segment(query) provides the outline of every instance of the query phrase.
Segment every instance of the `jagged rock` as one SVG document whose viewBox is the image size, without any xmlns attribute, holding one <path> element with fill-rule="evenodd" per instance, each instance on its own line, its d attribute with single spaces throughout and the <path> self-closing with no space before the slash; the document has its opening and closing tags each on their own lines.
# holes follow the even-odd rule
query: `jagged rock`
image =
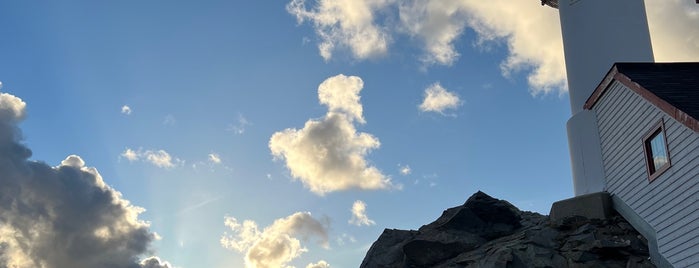
<svg viewBox="0 0 699 268">
<path fill-rule="evenodd" d="M 421 227 L 416 231 L 406 231 L 387 229 L 371 247 L 360 267 L 365 268 L 378 268 L 435 267 L 439 268 L 468 267 L 620 267 L 655 267 L 648 259 L 647 241 L 619 215 L 607 220 L 589 219 L 582 217 L 569 217 L 552 223 L 546 216 L 531 212 L 523 212 L 506 201 L 495 199 L 479 191 L 468 199 L 465 204 L 445 210 L 437 220 Z"/>
</svg>

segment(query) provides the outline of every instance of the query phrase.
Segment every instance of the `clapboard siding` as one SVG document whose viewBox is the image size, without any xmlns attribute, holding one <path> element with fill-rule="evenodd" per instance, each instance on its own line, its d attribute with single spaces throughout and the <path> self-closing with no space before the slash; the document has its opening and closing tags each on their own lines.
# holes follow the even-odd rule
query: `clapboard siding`
<svg viewBox="0 0 699 268">
<path fill-rule="evenodd" d="M 659 252 L 671 263 L 679 268 L 699 263 L 699 204 L 697 198 L 699 194 L 699 134 L 681 124 L 634 92 L 615 80 L 593 108 L 596 113 L 601 143 L 603 164 L 606 178 L 606 190 L 619 198 L 656 230 Z M 664 121 L 671 164 L 671 168 L 650 183 L 648 179 L 643 144 L 643 138 L 660 120 Z"/>
</svg>

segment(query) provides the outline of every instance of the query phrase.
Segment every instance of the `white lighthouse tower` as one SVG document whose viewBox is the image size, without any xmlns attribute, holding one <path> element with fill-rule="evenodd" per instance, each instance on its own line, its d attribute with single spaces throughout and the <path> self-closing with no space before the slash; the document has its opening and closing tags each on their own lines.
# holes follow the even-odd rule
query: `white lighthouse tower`
<svg viewBox="0 0 699 268">
<path fill-rule="evenodd" d="M 559 9 L 559 13 L 562 32 L 572 116 L 567 123 L 567 127 L 575 196 L 604 191 L 605 179 L 599 136 L 594 112 L 582 109 L 585 103 L 612 65 L 616 62 L 654 62 L 644 0 L 541 0 L 543 4 Z"/>
</svg>

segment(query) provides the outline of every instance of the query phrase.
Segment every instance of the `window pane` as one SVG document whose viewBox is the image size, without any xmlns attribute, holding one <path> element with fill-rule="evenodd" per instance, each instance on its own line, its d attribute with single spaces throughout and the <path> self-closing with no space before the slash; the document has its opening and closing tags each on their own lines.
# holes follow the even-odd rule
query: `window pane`
<svg viewBox="0 0 699 268">
<path fill-rule="evenodd" d="M 651 138 L 650 143 L 651 151 L 651 155 L 653 162 L 654 167 L 654 171 L 658 170 L 666 164 L 668 163 L 666 145 L 663 133 L 664 132 L 660 131 L 655 136 Z"/>
</svg>

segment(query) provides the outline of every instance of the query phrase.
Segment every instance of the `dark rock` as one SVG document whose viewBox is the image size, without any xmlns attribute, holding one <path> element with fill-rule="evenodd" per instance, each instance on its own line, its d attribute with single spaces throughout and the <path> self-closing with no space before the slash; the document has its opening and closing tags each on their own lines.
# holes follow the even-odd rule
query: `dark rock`
<svg viewBox="0 0 699 268">
<path fill-rule="evenodd" d="M 393 229 L 385 229 L 377 241 L 371 246 L 360 267 L 403 267 L 404 257 L 402 250 L 403 245 L 410 241 L 417 235 L 418 231 L 409 231 Z"/>
<path fill-rule="evenodd" d="M 443 243 L 435 241 L 419 240 L 414 240 L 407 243 L 403 246 L 403 252 L 405 255 L 405 260 L 409 267 L 427 267 L 436 264 L 440 262 L 454 257 L 465 251 L 473 249 L 473 247 L 466 244 L 455 242 L 447 243 Z"/>
<path fill-rule="evenodd" d="M 437 220 L 421 227 L 418 231 L 406 231 L 386 229 L 370 249 L 360 267 L 365 268 L 380 268 L 433 267 L 439 268 L 456 267 L 636 267 L 642 268 L 654 267 L 648 257 L 647 241 L 622 218 L 617 215 L 606 220 L 590 219 L 575 216 L 561 219 L 553 222 L 546 216 L 531 212 L 522 212 L 508 202 L 493 198 L 481 192 L 477 192 L 467 200 L 465 204 L 445 210 Z"/>
</svg>

